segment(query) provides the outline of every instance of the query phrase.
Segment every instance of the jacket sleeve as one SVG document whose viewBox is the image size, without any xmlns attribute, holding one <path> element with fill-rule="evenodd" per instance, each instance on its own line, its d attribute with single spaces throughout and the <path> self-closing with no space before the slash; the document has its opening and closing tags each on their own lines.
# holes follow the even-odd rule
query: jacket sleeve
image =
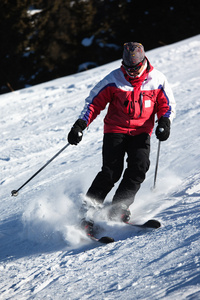
<svg viewBox="0 0 200 300">
<path fill-rule="evenodd" d="M 176 114 L 176 103 L 173 94 L 172 90 L 165 76 L 163 81 L 160 85 L 158 89 L 159 91 L 157 97 L 157 113 L 158 121 L 162 115 L 163 116 L 169 118 L 171 122 L 175 118 Z"/>
<path fill-rule="evenodd" d="M 91 90 L 89 95 L 85 100 L 85 105 L 79 117 L 87 122 L 87 126 L 95 119 L 106 106 L 111 100 L 112 96 L 111 90 L 110 88 L 113 84 L 109 82 L 109 75 L 108 75 L 103 79 Z"/>
</svg>

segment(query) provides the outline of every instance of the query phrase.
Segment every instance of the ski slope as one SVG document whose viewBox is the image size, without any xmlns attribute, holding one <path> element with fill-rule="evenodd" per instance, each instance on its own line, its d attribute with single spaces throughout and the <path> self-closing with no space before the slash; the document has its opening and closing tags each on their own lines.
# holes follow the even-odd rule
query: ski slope
<svg viewBox="0 0 200 300">
<path fill-rule="evenodd" d="M 0 147 L 0 199 L 1 203 L 0 218 L 0 299 L 47 299 L 58 300 L 93 299 L 103 300 L 120 299 L 131 300 L 135 299 L 150 300 L 160 299 L 171 300 L 200 299 L 200 159 L 200 131 L 199 127 L 200 109 L 200 35 L 174 44 L 149 51 L 146 54 L 153 66 L 166 75 L 173 90 L 177 105 L 177 116 L 173 123 L 170 137 L 166 142 L 162 142 L 160 155 L 156 190 L 152 191 L 158 143 L 154 133 L 151 140 L 151 167 L 131 209 L 133 221 L 140 223 L 150 218 L 161 220 L 162 226 L 159 230 L 140 230 L 120 224 L 103 221 L 104 214 L 95 214 L 96 223 L 104 227 L 103 235 L 111 235 L 117 242 L 106 245 L 99 245 L 87 239 L 77 226 L 80 203 L 91 182 L 101 167 L 101 152 L 105 111 L 101 113 L 85 132 L 82 142 L 77 146 L 70 146 L 20 191 L 18 197 L 11 197 L 11 191 L 17 189 L 39 169 L 67 143 L 67 135 L 72 125 L 79 116 L 90 89 L 102 78 L 111 71 L 120 66 L 121 60 L 90 70 L 0 96 L 0 126 L 1 130 Z M 115 188 L 107 197 L 106 204 L 112 199 Z"/>
</svg>

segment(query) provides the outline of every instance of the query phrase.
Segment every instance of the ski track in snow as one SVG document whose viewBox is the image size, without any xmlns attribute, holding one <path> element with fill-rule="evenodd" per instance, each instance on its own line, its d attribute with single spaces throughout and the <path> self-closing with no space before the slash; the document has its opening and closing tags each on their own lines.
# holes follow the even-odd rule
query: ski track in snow
<svg viewBox="0 0 200 300">
<path fill-rule="evenodd" d="M 161 220 L 162 226 L 159 230 L 145 230 L 101 220 L 105 212 L 95 214 L 96 223 L 105 228 L 99 235 L 109 235 L 115 238 L 116 242 L 108 245 L 97 244 L 87 239 L 77 226 L 78 218 L 77 212 L 84 194 L 101 166 L 101 154 L 104 111 L 101 113 L 84 134 L 82 142 L 77 146 L 70 146 L 20 191 L 18 197 L 10 197 L 10 191 L 18 188 L 40 168 L 67 143 L 67 135 L 72 125 L 78 117 L 89 91 L 98 81 L 115 68 L 119 67 L 121 60 L 84 72 L 0 96 L 0 122 L 1 128 L 0 151 L 0 198 L 1 202 L 0 219 L 0 299 L 103 299 L 141 299 L 192 300 L 200 299 L 200 176 L 199 172 L 200 152 L 199 118 L 200 114 L 200 35 L 171 45 L 148 51 L 147 56 L 153 65 L 166 75 L 172 87 L 177 103 L 177 116 L 173 123 L 170 139 L 161 144 L 161 148 L 156 191 L 150 191 L 153 181 L 158 142 L 153 134 L 151 145 L 151 167 L 131 209 L 133 221 L 141 223 L 150 218 L 155 218 Z M 115 189 L 107 196 L 106 203 L 110 201 Z"/>
</svg>

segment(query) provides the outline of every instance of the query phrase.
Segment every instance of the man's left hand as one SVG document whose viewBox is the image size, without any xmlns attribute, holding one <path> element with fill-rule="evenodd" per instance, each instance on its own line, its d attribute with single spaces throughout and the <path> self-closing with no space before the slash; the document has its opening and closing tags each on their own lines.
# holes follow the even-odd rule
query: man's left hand
<svg viewBox="0 0 200 300">
<path fill-rule="evenodd" d="M 155 133 L 157 138 L 161 141 L 164 141 L 168 139 L 170 134 L 170 122 L 169 118 L 165 117 L 162 116 L 159 120 L 158 123 L 158 127 L 157 125 L 156 131 Z"/>
</svg>

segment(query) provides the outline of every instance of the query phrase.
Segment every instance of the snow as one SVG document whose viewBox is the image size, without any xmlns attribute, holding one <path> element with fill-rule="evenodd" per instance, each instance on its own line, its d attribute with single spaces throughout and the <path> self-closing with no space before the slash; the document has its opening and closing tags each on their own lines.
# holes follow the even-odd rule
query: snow
<svg viewBox="0 0 200 300">
<path fill-rule="evenodd" d="M 91 38 L 85 38 L 83 39 L 81 44 L 86 47 L 87 47 L 91 46 L 94 39 L 94 36 L 89 37 Z"/>
<path fill-rule="evenodd" d="M 80 203 L 92 180 L 101 167 L 101 152 L 104 111 L 84 134 L 82 142 L 77 146 L 69 146 L 62 153 L 23 188 L 17 197 L 11 197 L 11 191 L 18 188 L 25 182 L 67 143 L 67 135 L 72 125 L 78 117 L 90 90 L 98 81 L 115 68 L 119 67 L 121 60 L 87 71 L 0 96 L 0 122 L 1 128 L 0 151 L 0 198 L 1 202 L 0 219 L 0 299 L 107 299 L 146 299 L 150 300 L 161 299 L 171 300 L 200 299 L 200 201 L 200 176 L 199 172 L 200 152 L 199 118 L 200 114 L 200 70 L 199 66 L 200 50 L 200 35 L 183 41 L 147 52 L 148 57 L 153 65 L 167 76 L 177 102 L 177 116 L 173 123 L 170 139 L 161 143 L 160 155 L 156 190 L 152 191 L 158 142 L 153 133 L 151 145 L 151 167 L 131 209 L 133 221 L 140 223 L 150 218 L 161 220 L 162 226 L 159 230 L 142 230 L 103 220 L 104 213 L 95 214 L 96 223 L 104 227 L 103 235 L 111 235 L 117 242 L 106 245 L 96 244 L 87 239 L 77 226 Z M 114 189 L 106 198 L 106 203 L 110 202 Z"/>
</svg>

